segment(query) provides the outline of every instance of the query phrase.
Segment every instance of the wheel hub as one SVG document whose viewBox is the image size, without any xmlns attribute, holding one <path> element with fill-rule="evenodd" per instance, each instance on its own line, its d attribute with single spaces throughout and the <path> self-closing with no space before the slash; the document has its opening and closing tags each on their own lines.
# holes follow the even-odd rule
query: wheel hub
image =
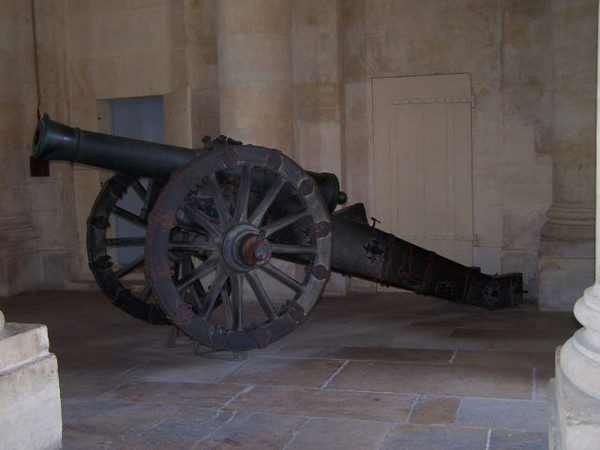
<svg viewBox="0 0 600 450">
<path fill-rule="evenodd" d="M 245 263 L 251 266 L 262 265 L 269 261 L 271 257 L 271 247 L 269 241 L 259 235 L 251 236 L 244 241 L 242 248 L 242 257 Z"/>
<path fill-rule="evenodd" d="M 229 267 L 235 271 L 240 272 L 249 272 L 253 267 L 267 263 L 271 257 L 271 247 L 268 240 L 262 236 L 259 229 L 249 224 L 241 224 L 235 226 L 225 233 L 222 248 L 222 257 Z"/>
</svg>

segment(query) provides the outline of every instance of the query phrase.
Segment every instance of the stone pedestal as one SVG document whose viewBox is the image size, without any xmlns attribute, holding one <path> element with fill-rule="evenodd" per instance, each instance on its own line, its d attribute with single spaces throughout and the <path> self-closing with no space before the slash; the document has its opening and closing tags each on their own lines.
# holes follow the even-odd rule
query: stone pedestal
<svg viewBox="0 0 600 450">
<path fill-rule="evenodd" d="M 567 378 L 561 368 L 561 362 L 560 358 L 561 348 L 559 347 L 556 354 L 556 377 L 551 386 L 550 409 L 549 446 L 551 450 L 586 449 L 594 450 L 600 447 L 600 400 L 583 392 Z"/>
<path fill-rule="evenodd" d="M 552 208 L 546 213 L 551 220 L 542 228 L 542 233 L 539 263 L 538 307 L 543 310 L 552 310 L 569 311 L 573 309 L 576 299 L 580 297 L 585 289 L 594 283 L 594 257 L 595 253 L 594 234 L 594 220 L 593 211 L 570 209 L 570 219 L 557 217 L 556 208 Z"/>
<path fill-rule="evenodd" d="M 3 328 L 0 326 L 0 447 L 8 449 L 56 449 L 61 447 L 62 435 L 62 421 L 56 357 L 48 351 L 49 345 L 46 325 L 5 323 Z M 0 311 L 0 325 L 4 317 Z"/>
<path fill-rule="evenodd" d="M 595 283 L 584 291 L 583 296 L 577 300 L 573 309 L 576 318 L 582 326 L 557 352 L 556 365 L 556 377 L 554 383 L 554 396 L 551 396 L 550 422 L 549 431 L 551 449 L 600 449 L 600 249 L 598 243 L 600 236 L 600 101 L 600 72 L 597 72 L 596 93 L 596 156 L 595 167 L 596 171 L 595 202 Z M 568 219 L 586 217 L 579 214 L 573 214 Z M 600 67 L 600 52 L 598 52 L 596 62 Z M 600 26 L 596 43 L 600 42 Z M 562 0 L 554 0 L 564 6 Z M 581 164 L 579 168 L 584 168 L 588 164 Z M 569 5 L 567 9 L 575 6 Z M 575 189 L 576 185 L 569 188 Z"/>
</svg>

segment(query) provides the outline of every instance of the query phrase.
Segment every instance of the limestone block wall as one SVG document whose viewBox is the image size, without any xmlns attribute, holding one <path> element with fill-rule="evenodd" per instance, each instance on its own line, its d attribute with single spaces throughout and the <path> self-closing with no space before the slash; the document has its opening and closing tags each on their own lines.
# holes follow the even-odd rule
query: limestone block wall
<svg viewBox="0 0 600 450">
<path fill-rule="evenodd" d="M 0 55 L 0 75 L 2 79 L 0 90 L 0 221 L 0 295 L 8 295 L 45 286 L 56 287 L 65 279 L 65 264 L 69 261 L 64 242 L 73 237 L 73 228 L 69 220 L 72 197 L 70 170 L 65 171 L 59 166 L 55 171 L 55 179 L 29 177 L 29 161 L 31 137 L 37 118 L 31 5 L 22 2 L 4 1 L 0 3 L 0 40 L 2 44 Z"/>
<path fill-rule="evenodd" d="M 596 80 L 596 43 L 594 38 L 597 28 L 597 2 L 586 0 L 552 0 L 553 60 L 553 90 L 552 139 L 551 152 L 553 160 L 553 202 L 546 214 L 549 220 L 542 229 L 539 269 L 539 303 L 542 308 L 570 310 L 576 300 L 594 280 L 594 147 Z"/>
<path fill-rule="evenodd" d="M 131 0 L 119 2 L 41 2 L 37 10 L 40 74 L 43 110 L 48 111 L 53 119 L 85 129 L 109 132 L 107 100 L 189 92 L 189 101 L 185 106 L 195 110 L 193 123 L 184 125 L 198 131 L 190 134 L 198 146 L 203 135 L 219 131 L 215 119 L 216 103 L 216 53 L 213 45 L 204 50 L 207 42 L 214 42 L 214 2 L 170 1 L 142 1 Z M 59 203 L 74 211 L 71 222 L 75 234 L 64 244 L 65 248 L 76 249 L 68 276 L 61 279 L 71 281 L 92 280 L 87 265 L 85 242 L 85 223 L 95 197 L 99 191 L 101 182 L 110 175 L 106 172 L 77 165 L 52 162 L 52 185 L 68 189 L 69 184 L 55 177 L 63 172 L 70 178 L 70 197 L 46 204 Z M 188 132 L 174 122 L 178 129 L 170 130 L 175 137 Z M 198 25 L 192 21 L 200 15 L 203 19 Z"/>
<path fill-rule="evenodd" d="M 192 147 L 197 148 L 202 146 L 201 139 L 207 135 L 214 137 L 220 134 L 219 95 L 218 82 L 217 43 L 217 11 L 216 0 L 185 0 L 184 5 L 185 41 L 186 63 L 187 77 L 186 84 L 191 88 L 192 100 L 191 128 L 192 132 Z"/>
<path fill-rule="evenodd" d="M 293 2 L 292 15 L 293 30 L 292 41 L 293 69 L 293 118 L 294 146 L 293 157 L 305 169 L 317 172 L 328 172 L 336 174 L 344 188 L 344 171 L 342 119 L 343 87 L 341 80 L 341 55 L 339 47 L 340 3 L 336 0 L 306 0 Z M 346 292 L 347 279 L 339 274 L 333 274 L 326 287 L 327 293 L 338 294 Z"/>
<path fill-rule="evenodd" d="M 35 2 L 42 108 L 57 120 L 87 129 L 108 131 L 106 108 L 110 99 L 160 95 L 171 103 L 165 136 L 200 147 L 202 135 L 226 133 L 245 141 L 281 148 L 309 170 L 337 172 L 351 201 L 374 205 L 371 82 L 372 78 L 469 73 L 472 85 L 473 200 L 476 262 L 485 272 L 522 271 L 531 297 L 536 297 L 541 230 L 553 200 L 553 177 L 577 179 L 578 183 L 558 183 L 573 188 L 554 193 L 559 203 L 572 194 L 587 199 L 592 175 L 585 155 L 587 124 L 577 133 L 572 125 L 593 121 L 586 104 L 595 69 L 577 43 L 595 39 L 593 27 L 575 27 L 588 16 L 593 0 L 487 0 L 475 2 L 468 0 L 288 0 L 130 0 L 103 2 L 57 0 L 52 2 Z M 68 281 L 91 279 L 85 255 L 85 219 L 106 173 L 66 163 L 52 163 L 50 178 L 30 179 L 27 174 L 28 146 L 35 119 L 34 63 L 30 7 L 15 0 L 2 0 L 2 71 L 4 83 L 0 88 L 0 139 L 3 181 L 0 237 L 14 236 L 8 255 L 20 255 L 17 263 L 0 265 L 2 281 L 20 277 L 12 272 L 27 274 L 30 284 L 10 281 L 6 285 L 58 287 Z M 556 20 L 562 4 L 567 5 L 569 20 Z M 6 230 L 22 230 L 22 240 Z M 554 151 L 559 146 L 573 151 Z"/>
<path fill-rule="evenodd" d="M 218 2 L 218 56 L 219 78 L 220 116 L 221 132 L 242 141 L 279 149 L 288 155 L 292 154 L 293 138 L 291 19 L 292 0 L 223 0 Z"/>
<path fill-rule="evenodd" d="M 501 3 L 500 15 L 501 25 L 501 80 L 502 108 L 500 129 L 502 133 L 502 146 L 496 161 L 490 161 L 500 166 L 502 181 L 503 238 L 501 248 L 501 270 L 523 272 L 525 285 L 531 298 L 537 298 L 538 258 L 540 243 L 540 229 L 547 219 L 545 213 L 552 201 L 552 160 L 549 154 L 552 135 L 552 32 L 550 20 L 552 10 L 549 2 L 524 2 L 508 1 Z M 476 203 L 476 217 L 481 214 Z"/>
<path fill-rule="evenodd" d="M 372 181 L 371 103 L 370 80 L 374 78 L 463 73 L 471 74 L 473 100 L 472 127 L 475 263 L 488 273 L 513 270 L 524 272 L 526 288 L 533 299 L 537 293 L 537 261 L 541 227 L 546 219 L 544 214 L 551 202 L 552 169 L 548 146 L 551 133 L 551 110 L 552 52 L 549 2 L 503 1 L 474 2 L 463 0 L 449 2 L 396 0 L 356 0 L 342 2 L 342 41 L 345 100 L 345 137 L 346 185 L 351 197 L 373 205 L 373 182 L 364 183 L 365 175 Z"/>
<path fill-rule="evenodd" d="M 342 115 L 341 55 L 339 49 L 339 12 L 339 2 L 335 0 L 310 0 L 301 2 L 293 2 L 293 36 L 292 47 L 293 51 L 294 105 L 294 157 L 301 165 L 309 170 L 331 172 L 342 176 L 344 162 L 342 156 Z"/>
</svg>

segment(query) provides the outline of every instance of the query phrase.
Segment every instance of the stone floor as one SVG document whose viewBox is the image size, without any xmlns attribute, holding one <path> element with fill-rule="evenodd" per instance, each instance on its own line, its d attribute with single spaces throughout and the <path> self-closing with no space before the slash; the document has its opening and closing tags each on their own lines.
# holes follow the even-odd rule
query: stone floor
<svg viewBox="0 0 600 450">
<path fill-rule="evenodd" d="M 0 306 L 9 322 L 31 322 L 48 324 L 51 349 L 58 357 L 64 427 L 64 449 L 122 448 L 131 449 L 446 449 L 547 449 L 547 413 L 548 381 L 554 374 L 554 349 L 574 333 L 576 324 L 570 313 L 538 312 L 532 304 L 495 312 L 405 293 L 363 294 L 340 298 L 323 298 L 303 326 L 269 348 L 237 354 L 198 350 L 186 337 L 178 337 L 174 347 L 166 347 L 171 327 L 146 325 L 114 307 L 100 293 L 51 291 L 0 299 Z"/>
</svg>

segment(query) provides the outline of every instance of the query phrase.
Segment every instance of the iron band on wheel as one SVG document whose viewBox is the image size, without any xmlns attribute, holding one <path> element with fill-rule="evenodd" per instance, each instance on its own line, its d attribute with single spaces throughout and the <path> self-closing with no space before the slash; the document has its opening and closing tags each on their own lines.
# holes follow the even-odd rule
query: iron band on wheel
<svg viewBox="0 0 600 450">
<path fill-rule="evenodd" d="M 160 189 L 160 184 L 150 179 L 147 188 L 143 186 L 139 179 L 133 176 L 117 174 L 105 182 L 95 201 L 87 221 L 87 250 L 89 266 L 100 288 L 111 300 L 114 304 L 131 315 L 152 324 L 168 324 L 167 319 L 152 295 L 150 286 L 147 282 L 138 289 L 126 285 L 125 280 L 129 274 L 137 270 L 141 272 L 144 261 L 143 255 L 121 266 L 113 259 L 114 253 L 118 248 L 131 247 L 143 249 L 145 244 L 145 236 L 113 237 L 115 221 L 117 217 L 135 224 L 141 229 L 146 228 L 148 214 Z M 139 198 L 142 204 L 140 211 L 132 211 L 121 208 L 119 203 L 130 188 Z"/>
<path fill-rule="evenodd" d="M 164 184 L 156 180 L 147 179 L 145 185 L 138 178 L 129 175 L 117 174 L 106 181 L 96 199 L 87 222 L 87 249 L 89 266 L 100 288 L 111 300 L 114 304 L 134 317 L 152 324 L 164 325 L 170 323 L 152 294 L 150 283 L 143 276 L 145 233 L 148 216 L 161 189 Z M 188 255 L 179 255 L 171 254 L 174 278 L 185 277 L 192 265 Z M 134 236 L 114 237 L 117 217 L 138 227 Z M 137 248 L 141 250 L 139 256 L 123 264 L 114 259 L 118 250 L 125 248 Z M 126 206 L 121 202 L 127 193 L 134 195 L 139 199 L 139 207 Z M 200 282 L 196 281 L 193 287 L 199 296 L 206 292 Z M 128 279 L 130 275 L 138 272 L 142 279 L 133 281 Z"/>
<path fill-rule="evenodd" d="M 211 348 L 236 350 L 262 347 L 286 335 L 301 323 L 319 298 L 329 278 L 331 257 L 332 235 L 329 214 L 320 192 L 312 178 L 298 165 L 279 151 L 255 146 L 217 144 L 215 149 L 198 157 L 177 172 L 161 193 L 149 217 L 146 246 L 148 275 L 156 297 L 166 314 L 177 327 L 194 339 Z M 195 263 L 186 276 L 177 279 L 172 276 L 174 255 L 186 255 Z M 306 265 L 297 276 L 277 266 L 276 260 L 287 261 L 294 260 Z M 204 296 L 193 294 L 194 302 L 186 301 L 190 287 L 197 280 L 209 286 Z M 261 317 L 250 316 L 248 312 L 252 308 L 249 292 L 256 300 Z M 185 242 L 178 239 L 181 229 L 188 233 Z M 285 298 L 274 298 L 283 291 Z"/>
</svg>

